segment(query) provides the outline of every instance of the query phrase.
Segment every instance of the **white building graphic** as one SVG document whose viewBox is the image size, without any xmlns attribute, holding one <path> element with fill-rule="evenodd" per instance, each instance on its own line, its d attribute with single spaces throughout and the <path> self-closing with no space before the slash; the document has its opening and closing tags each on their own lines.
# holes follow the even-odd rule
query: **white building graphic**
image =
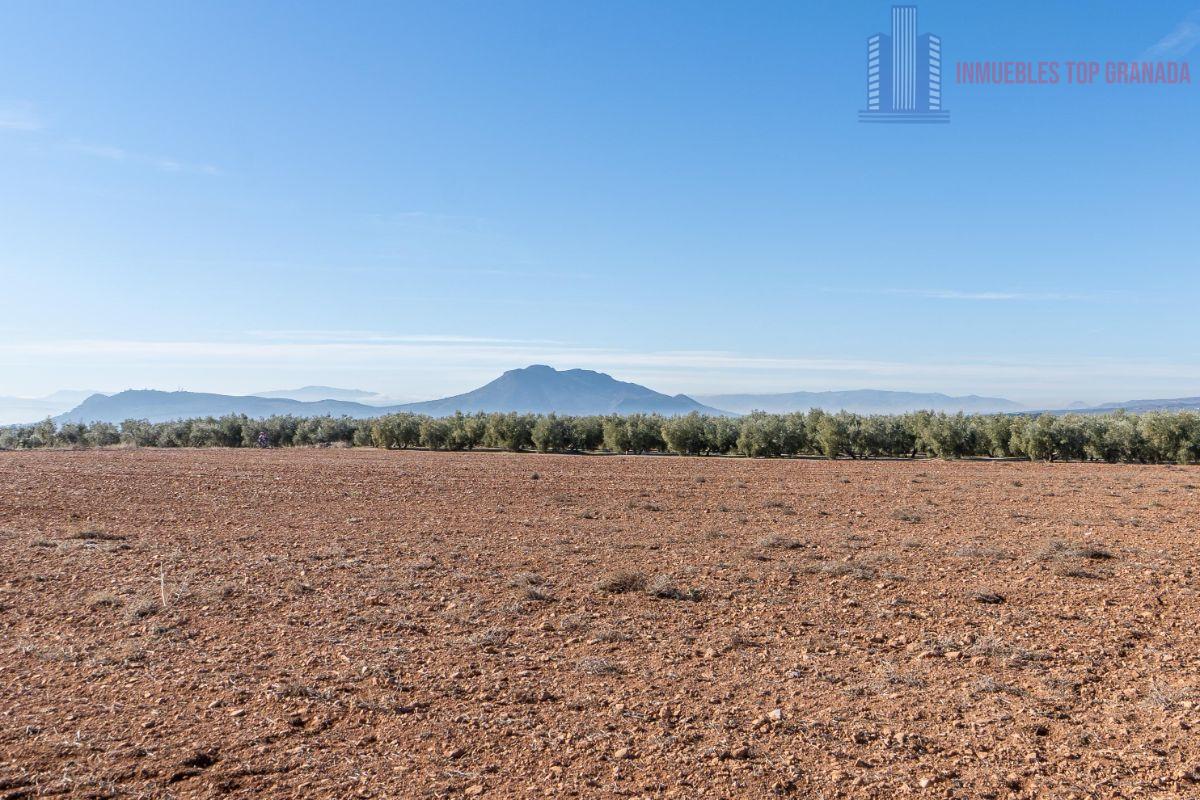
<svg viewBox="0 0 1200 800">
<path fill-rule="evenodd" d="M 949 113 L 942 106 L 942 43 L 940 37 L 933 33 L 919 34 L 917 6 L 892 6 L 891 34 L 877 33 L 867 38 L 867 107 L 858 113 L 860 122 L 929 123 L 949 123 Z"/>
</svg>

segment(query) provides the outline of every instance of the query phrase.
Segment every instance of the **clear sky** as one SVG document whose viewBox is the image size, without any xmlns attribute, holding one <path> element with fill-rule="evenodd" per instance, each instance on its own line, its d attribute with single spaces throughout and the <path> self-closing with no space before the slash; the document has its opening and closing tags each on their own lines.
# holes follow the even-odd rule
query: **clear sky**
<svg viewBox="0 0 1200 800">
<path fill-rule="evenodd" d="M 1143 2 L 1023 0 L 1002 3 L 920 2 L 920 28 L 943 37 L 950 125 L 863 125 L 866 36 L 889 28 L 890 3 L 878 2 L 359 2 L 4 2 L 0 19 L 0 395 L 36 395 L 62 388 L 179 388 L 240 393 L 322 382 L 420 399 L 469 389 L 507 369 L 536 362 L 598 369 L 669 392 L 880 388 L 994 394 L 1032 402 L 1199 395 L 1200 73 L 1186 86 L 966 86 L 952 82 L 955 61 L 1196 59 L 1200 52 L 1200 0 Z"/>
</svg>

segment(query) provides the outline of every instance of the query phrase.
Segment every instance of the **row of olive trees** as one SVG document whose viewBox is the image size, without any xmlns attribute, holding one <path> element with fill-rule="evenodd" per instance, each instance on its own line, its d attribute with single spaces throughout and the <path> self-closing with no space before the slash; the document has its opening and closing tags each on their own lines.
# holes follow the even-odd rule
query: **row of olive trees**
<svg viewBox="0 0 1200 800">
<path fill-rule="evenodd" d="M 52 421 L 0 429 L 0 450 L 50 447 L 155 446 L 159 447 L 366 446 L 394 449 L 417 447 L 437 450 L 504 449 L 513 451 L 580 452 L 604 450 L 621 453 L 670 452 L 693 455 L 734 454 L 755 457 L 817 455 L 831 458 L 932 457 L 1021 457 L 1036 460 L 1091 460 L 1146 463 L 1194 463 L 1200 461 L 1200 415 L 1194 412 L 1052 416 L 968 415 L 925 412 L 869 416 L 813 410 L 806 413 L 772 414 L 757 412 L 738 418 L 693 414 L 666 418 L 655 415 L 568 416 L 503 413 L 463 415 L 439 418 L 403 413 L 363 421 L 346 418 L 277 416 L 262 420 L 236 415 L 158 423 L 130 419 L 118 426 L 107 423 L 55 425 Z"/>
</svg>

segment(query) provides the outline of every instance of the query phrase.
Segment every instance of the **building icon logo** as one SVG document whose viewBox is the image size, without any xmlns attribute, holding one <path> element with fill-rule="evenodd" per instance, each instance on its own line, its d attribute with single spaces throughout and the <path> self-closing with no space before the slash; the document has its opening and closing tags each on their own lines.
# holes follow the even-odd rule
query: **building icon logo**
<svg viewBox="0 0 1200 800">
<path fill-rule="evenodd" d="M 951 115 L 942 106 L 942 54 L 940 37 L 932 33 L 918 34 L 916 6 L 892 6 L 891 34 L 877 33 L 867 38 L 867 107 L 859 112 L 859 121 L 875 123 L 948 123 Z"/>
</svg>

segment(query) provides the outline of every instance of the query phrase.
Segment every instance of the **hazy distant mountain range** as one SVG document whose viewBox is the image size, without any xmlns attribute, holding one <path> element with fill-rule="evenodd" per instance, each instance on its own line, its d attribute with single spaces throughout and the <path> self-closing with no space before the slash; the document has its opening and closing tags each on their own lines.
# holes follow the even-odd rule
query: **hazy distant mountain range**
<svg viewBox="0 0 1200 800">
<path fill-rule="evenodd" d="M 844 410 L 864 414 L 886 414 L 925 410 L 972 413 L 1042 413 L 1005 398 L 871 390 L 763 394 L 667 395 L 634 383 L 618 381 L 606 374 L 584 369 L 556 370 L 543 364 L 510 371 L 472 391 L 450 397 L 422 402 L 397 403 L 383 395 L 363 390 L 313 386 L 242 396 L 178 391 L 130 390 L 111 395 L 70 391 L 33 399 L 0 397 L 0 424 L 29 423 L 52 416 L 57 422 L 147 420 L 157 422 L 193 417 L 241 414 L 258 418 L 279 414 L 302 416 L 330 415 L 363 418 L 404 411 L 436 416 L 493 411 L 574 415 L 621 413 L 656 413 L 669 416 L 690 413 L 737 415 L 755 410 L 782 413 L 820 408 L 829 411 Z M 1133 411 L 1200 409 L 1200 397 L 1155 400 L 1138 400 L 1083 407 L 1081 403 L 1053 413 L 1103 413 L 1123 409 Z"/>
<path fill-rule="evenodd" d="M 954 397 L 938 393 L 923 393 L 871 390 L 851 390 L 853 391 L 799 392 L 776 394 L 729 394 L 696 396 L 701 402 L 737 413 L 743 414 L 756 410 L 774 413 L 786 413 L 816 408 L 834 412 L 842 410 L 862 414 L 893 414 L 921 410 L 974 413 L 1014 412 L 1026 408 L 1020 404 L 1003 398 L 971 396 Z"/>
<path fill-rule="evenodd" d="M 400 409 L 437 416 L 449 415 L 457 411 L 469 412 L 486 411 L 515 411 L 525 413 L 555 413 L 571 415 L 622 413 L 657 413 L 667 415 L 685 414 L 694 411 L 710 414 L 725 414 L 721 410 L 710 408 L 683 394 L 669 396 L 634 383 L 618 381 L 607 374 L 581 369 L 559 371 L 544 365 L 534 365 L 527 368 L 507 371 L 498 378 L 473 391 L 443 399 L 404 405 Z"/>
<path fill-rule="evenodd" d="M 1185 398 L 1161 399 L 1147 399 L 1103 404 L 1082 409 L 1072 409 L 1081 413 L 1110 413 L 1114 411 L 1121 410 L 1131 413 L 1143 413 L 1155 411 L 1167 411 L 1200 410 L 1200 397 L 1189 397 Z"/>
<path fill-rule="evenodd" d="M 26 423 L 51 417 L 71 409 L 87 398 L 95 394 L 94 390 L 61 390 L 42 397 L 29 398 L 6 396 L 0 396 L 0 425 Z"/>
<path fill-rule="evenodd" d="M 143 419 L 154 423 L 186 418 L 242 414 L 256 418 L 278 415 L 313 416 L 347 416 L 357 418 L 369 418 L 385 412 L 382 408 L 358 403 L 334 400 L 307 402 L 283 398 L 267 398 L 255 396 L 238 396 L 180 391 L 170 392 L 154 390 L 129 390 L 108 396 L 98 394 L 89 398 L 75 408 L 54 418 L 57 423 L 102 421 L 116 423 L 129 419 Z"/>
<path fill-rule="evenodd" d="M 272 396 L 233 396 L 207 393 L 130 390 L 109 396 L 93 395 L 75 408 L 54 418 L 59 422 L 122 421 L 126 419 L 145 419 L 156 422 L 193 417 L 244 414 L 255 418 L 287 413 L 298 416 L 330 415 L 363 418 L 404 411 L 445 417 L 459 411 L 466 413 L 500 411 L 571 414 L 648 413 L 675 415 L 696 411 L 709 414 L 727 413 L 704 405 L 684 395 L 669 396 L 636 384 L 618 381 L 606 374 L 578 369 L 559 371 L 545 365 L 536 365 L 506 372 L 486 385 L 461 395 L 430 401 L 383 406 L 338 399 L 303 400 L 294 398 L 321 395 L 321 387 L 269 392 Z M 344 396 L 357 396 L 358 390 L 329 389 Z"/>
<path fill-rule="evenodd" d="M 372 399 L 380 396 L 376 393 L 355 389 L 346 389 L 324 386 L 306 386 L 297 389 L 275 390 L 253 393 L 257 397 L 279 399 L 290 399 L 305 402 L 314 402 L 324 400 L 339 400 L 371 404 Z"/>
</svg>

